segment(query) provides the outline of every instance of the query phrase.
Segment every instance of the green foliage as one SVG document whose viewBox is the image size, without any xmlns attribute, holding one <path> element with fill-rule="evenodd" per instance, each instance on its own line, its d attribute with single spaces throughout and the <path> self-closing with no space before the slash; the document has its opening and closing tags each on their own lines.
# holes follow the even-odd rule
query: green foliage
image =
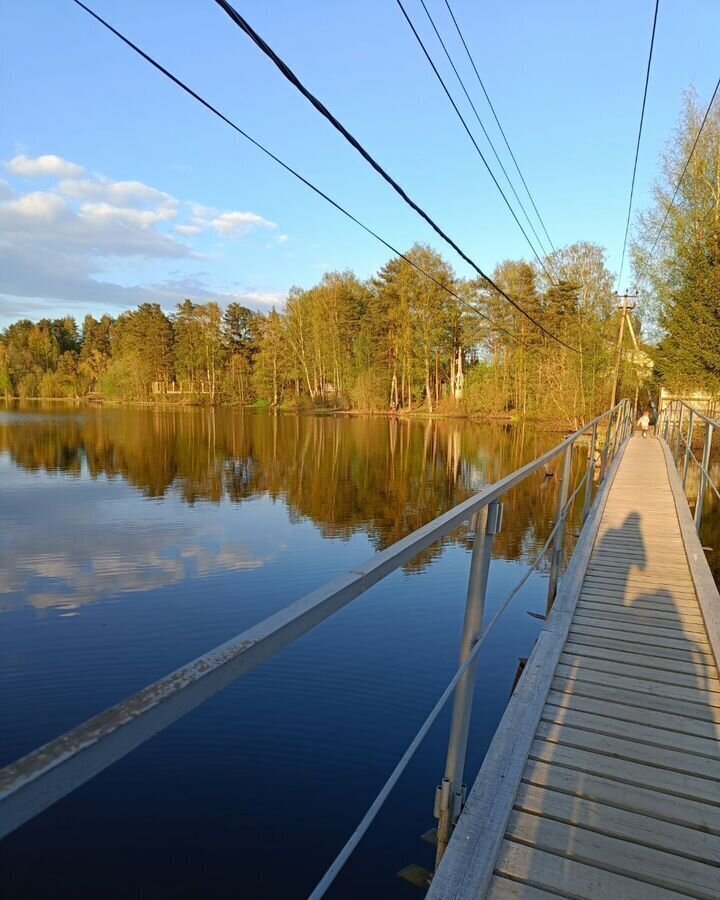
<svg viewBox="0 0 720 900">
<path fill-rule="evenodd" d="M 661 176 L 655 186 L 654 204 L 639 216 L 638 236 L 632 248 L 635 268 L 646 290 L 656 301 L 651 311 L 660 331 L 660 340 L 655 361 L 660 378 L 671 391 L 703 391 L 716 396 L 720 395 L 720 190 L 720 103 L 711 109 L 672 207 L 670 203 L 678 179 L 697 137 L 703 115 L 703 106 L 693 91 L 689 91 L 674 135 L 663 156 Z"/>
<path fill-rule="evenodd" d="M 94 391 L 112 400 L 176 400 L 207 403 L 255 404 L 299 410 L 315 408 L 410 412 L 420 409 L 448 414 L 554 415 L 576 421 L 589 418 L 608 403 L 616 316 L 603 251 L 591 244 L 577 244 L 558 252 L 550 262 L 560 281 L 549 285 L 533 265 L 523 261 L 506 261 L 496 269 L 495 278 L 531 315 L 584 352 L 575 355 L 551 340 L 481 281 L 462 282 L 443 258 L 429 246 L 416 243 L 403 258 L 391 258 L 372 281 L 363 284 L 351 271 L 327 273 L 312 289 L 291 288 L 284 308 L 264 314 L 232 302 L 223 312 L 216 302 L 200 304 L 186 298 L 169 317 L 157 303 L 144 303 L 116 318 L 85 316 L 80 336 L 72 318 L 15 322 L 0 337 L 0 390 L 31 396 L 79 397 Z M 444 286 L 463 298 L 462 304 Z"/>
</svg>

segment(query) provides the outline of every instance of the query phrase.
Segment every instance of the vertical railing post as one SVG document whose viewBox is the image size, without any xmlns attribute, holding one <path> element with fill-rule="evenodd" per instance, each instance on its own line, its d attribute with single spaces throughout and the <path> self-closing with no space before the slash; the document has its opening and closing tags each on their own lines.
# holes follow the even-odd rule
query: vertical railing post
<svg viewBox="0 0 720 900">
<path fill-rule="evenodd" d="M 595 450 L 597 438 L 597 423 L 593 425 L 590 443 L 586 478 L 585 493 L 583 515 L 583 522 L 587 519 L 592 502 L 592 496 L 593 480 L 595 465 Z"/>
<path fill-rule="evenodd" d="M 601 468 L 599 480 L 602 484 L 604 480 L 608 461 L 608 457 L 610 442 L 610 436 L 612 431 L 614 416 L 615 414 L 612 410 L 609 414 L 606 430 L 603 449 L 601 455 Z"/>
<path fill-rule="evenodd" d="M 565 506 L 567 502 L 572 465 L 573 444 L 571 442 L 565 450 L 564 455 L 561 481 L 559 486 L 555 521 L 558 526 L 554 537 L 547 597 L 546 614 L 548 616 L 555 599 L 563 557 L 564 529 L 566 517 Z"/>
<path fill-rule="evenodd" d="M 707 429 L 703 453 L 698 493 L 695 510 L 694 517 L 695 526 L 698 533 L 701 527 L 703 507 L 708 479 L 707 473 L 709 470 L 711 447 L 713 432 L 713 426 L 710 421 L 707 421 Z"/>
<path fill-rule="evenodd" d="M 625 418 L 625 411 L 626 413 L 625 405 L 622 404 L 618 413 L 618 419 L 613 441 L 612 458 L 616 455 L 619 446 L 624 438 Z"/>
<path fill-rule="evenodd" d="M 678 425 L 675 446 L 675 452 L 674 457 L 676 461 L 679 455 L 682 435 L 682 428 L 684 416 L 684 407 L 682 403 L 679 403 Z"/>
<path fill-rule="evenodd" d="M 671 403 L 664 411 L 664 415 L 663 426 L 664 424 L 663 433 L 663 437 L 666 442 L 668 441 L 668 433 L 670 418 L 670 412 L 672 405 Z"/>
<path fill-rule="evenodd" d="M 685 489 L 690 456 L 694 425 L 694 410 L 690 409 L 689 413 L 688 428 L 682 474 L 682 485 L 684 491 Z"/>
<path fill-rule="evenodd" d="M 465 787 L 463 783 L 464 769 L 477 668 L 476 658 L 458 682 L 455 692 L 444 780 L 436 790 L 435 815 L 438 819 L 436 867 L 440 863 L 464 803 Z M 501 530 L 503 506 L 496 500 L 478 513 L 472 553 L 459 662 L 459 666 L 464 663 L 481 634 L 486 594 L 494 537 Z"/>
</svg>

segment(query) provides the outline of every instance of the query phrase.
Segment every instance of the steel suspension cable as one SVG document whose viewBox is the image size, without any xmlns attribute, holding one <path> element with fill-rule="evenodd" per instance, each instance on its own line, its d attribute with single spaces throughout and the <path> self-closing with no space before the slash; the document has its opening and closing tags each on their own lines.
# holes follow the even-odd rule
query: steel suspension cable
<svg viewBox="0 0 720 900">
<path fill-rule="evenodd" d="M 545 235 L 553 252 L 557 253 L 556 249 L 550 236 L 530 190 L 523 175 L 497 114 L 494 106 L 487 91 L 457 20 L 448 0 L 444 0 L 446 6 L 484 95 L 511 158 Z"/>
<path fill-rule="evenodd" d="M 480 267 L 433 219 L 430 215 L 411 198 L 404 189 L 329 110 L 299 79 L 291 69 L 235 9 L 227 0 L 214 0 L 228 16 L 274 64 L 283 75 L 311 104 L 356 150 L 366 161 L 425 222 L 482 278 L 502 297 L 522 315 L 551 339 L 572 352 L 581 353 L 578 349 L 568 344 L 550 331 L 529 313 L 488 275 Z"/>
<path fill-rule="evenodd" d="M 640 145 L 641 141 L 649 82 L 658 14 L 660 0 L 656 0 L 654 14 L 651 38 L 645 80 L 639 127 L 638 131 L 632 177 L 626 224 L 622 249 L 620 268 L 617 283 L 617 288 L 619 292 L 623 270 L 630 224 Z"/>
<path fill-rule="evenodd" d="M 424 269 L 356 217 L 336 201 L 246 132 L 209 102 L 191 88 L 80 0 L 72 0 L 80 7 L 151 65 L 286 171 L 323 199 L 421 274 L 450 295 L 476 315 L 486 321 L 494 328 L 524 346 L 522 339 L 478 309 L 445 284 Z"/>
<path fill-rule="evenodd" d="M 555 284 L 555 281 L 518 218 L 507 197 L 479 146 L 419 34 L 401 0 L 395 0 L 435 75 L 486 169 L 490 175 L 504 202 L 521 231 L 533 254 L 551 283 Z M 496 150 L 465 87 L 464 83 L 455 65 L 424 1 L 420 0 L 424 10 L 469 103 L 505 177 L 540 247 L 542 253 L 547 257 L 547 253 L 540 240 Z"/>
</svg>

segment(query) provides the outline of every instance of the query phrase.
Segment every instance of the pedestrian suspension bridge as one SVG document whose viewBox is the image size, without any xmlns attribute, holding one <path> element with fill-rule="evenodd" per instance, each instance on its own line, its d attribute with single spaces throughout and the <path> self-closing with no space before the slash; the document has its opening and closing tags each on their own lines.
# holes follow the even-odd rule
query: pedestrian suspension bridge
<svg viewBox="0 0 720 900">
<path fill-rule="evenodd" d="M 537 459 L 491 485 L 351 571 L 0 771 L 0 837 L 14 830 L 333 615 L 413 557 L 469 520 L 474 532 L 459 668 L 357 827 L 310 895 L 314 900 L 325 895 L 446 704 L 453 702 L 446 768 L 435 796 L 437 868 L 425 878 L 429 900 L 540 900 L 560 897 L 605 900 L 717 898 L 720 892 L 720 601 L 698 537 L 707 490 L 720 495 L 709 474 L 713 432 L 720 424 L 679 401 L 661 412 L 654 439 L 633 435 L 634 409 L 624 400 Z M 465 787 L 465 761 L 478 655 L 496 623 L 529 576 L 549 560 L 547 618 L 470 792 Z M 541 551 L 488 624 L 483 620 L 494 535 L 502 529 L 504 494 L 554 463 L 560 476 L 555 521 Z M 564 559 L 565 526 L 574 504 L 581 504 L 584 525 L 571 558 Z M 693 517 L 684 490 L 695 483 Z M 382 885 L 381 896 L 393 896 L 392 885 Z M 702 459 L 692 452 L 701 438 Z"/>
</svg>

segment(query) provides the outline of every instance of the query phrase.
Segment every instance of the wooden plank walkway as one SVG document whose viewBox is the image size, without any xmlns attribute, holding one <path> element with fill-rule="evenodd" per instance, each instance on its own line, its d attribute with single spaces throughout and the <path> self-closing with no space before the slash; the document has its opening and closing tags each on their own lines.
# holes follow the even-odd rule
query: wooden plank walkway
<svg viewBox="0 0 720 900">
<path fill-rule="evenodd" d="M 429 900 L 538 900 L 561 897 L 598 900 L 633 900 L 639 898 L 720 897 L 720 682 L 717 664 L 719 599 L 697 540 L 667 451 L 658 440 L 630 439 L 597 517 L 582 572 L 573 574 L 564 598 L 566 623 L 554 632 L 558 645 L 554 655 L 539 643 L 516 695 L 510 704 L 430 891 Z M 525 749 L 516 752 L 510 741 L 523 742 L 523 728 L 530 719 Z M 527 707 L 525 718 L 516 700 Z"/>
</svg>

